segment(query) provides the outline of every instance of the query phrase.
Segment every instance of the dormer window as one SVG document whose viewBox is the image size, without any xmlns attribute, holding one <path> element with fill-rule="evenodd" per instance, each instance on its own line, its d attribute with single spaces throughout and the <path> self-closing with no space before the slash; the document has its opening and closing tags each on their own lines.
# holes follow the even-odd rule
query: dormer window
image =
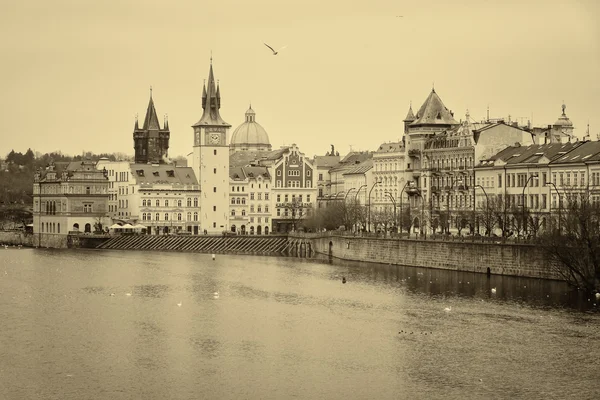
<svg viewBox="0 0 600 400">
<path fill-rule="evenodd" d="M 175 176 L 174 171 L 175 170 L 167 170 L 166 172 L 168 177 L 173 177 Z"/>
</svg>

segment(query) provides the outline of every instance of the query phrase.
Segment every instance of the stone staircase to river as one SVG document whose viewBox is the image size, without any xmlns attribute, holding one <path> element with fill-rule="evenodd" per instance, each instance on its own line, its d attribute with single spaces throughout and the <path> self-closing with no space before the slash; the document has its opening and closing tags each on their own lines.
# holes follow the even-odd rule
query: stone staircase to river
<svg viewBox="0 0 600 400">
<path fill-rule="evenodd" d="M 145 250 L 214 253 L 249 254 L 274 255 L 288 255 L 290 245 L 286 236 L 204 236 L 166 236 L 144 235 L 121 235 L 110 238 L 95 248 L 102 249 L 129 250 Z"/>
</svg>

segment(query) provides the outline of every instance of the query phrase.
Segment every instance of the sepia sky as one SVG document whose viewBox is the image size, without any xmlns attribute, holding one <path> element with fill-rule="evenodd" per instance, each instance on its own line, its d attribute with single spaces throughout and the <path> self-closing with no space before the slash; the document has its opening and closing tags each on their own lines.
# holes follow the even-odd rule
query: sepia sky
<svg viewBox="0 0 600 400">
<path fill-rule="evenodd" d="M 476 121 L 485 118 L 488 105 L 491 118 L 508 117 L 526 124 L 532 117 L 534 126 L 552 124 L 560 115 L 562 102 L 581 139 L 589 122 L 593 140 L 600 131 L 600 4 L 594 0 L 522 0 L 518 1 L 434 0 L 425 3 L 395 0 L 374 0 L 353 3 L 346 0 L 253 0 L 175 1 L 129 0 L 1 0 L 0 5 L 0 50 L 2 54 L 0 104 L 3 127 L 0 158 L 12 149 L 79 154 L 83 151 L 133 153 L 133 130 L 136 112 L 142 122 L 148 102 L 150 85 L 159 117 L 168 114 L 171 132 L 170 157 L 192 152 L 192 126 L 201 116 L 202 81 L 207 78 L 212 50 L 214 74 L 221 84 L 221 116 L 236 129 L 251 101 L 257 120 L 268 132 L 273 148 L 295 142 L 306 155 L 325 154 L 333 143 L 342 155 L 350 150 L 373 150 L 383 142 L 401 139 L 404 119 L 411 101 L 416 112 L 433 87 L 458 120 L 463 119 L 467 109 Z M 287 47 L 274 57 L 262 43 Z"/>
</svg>

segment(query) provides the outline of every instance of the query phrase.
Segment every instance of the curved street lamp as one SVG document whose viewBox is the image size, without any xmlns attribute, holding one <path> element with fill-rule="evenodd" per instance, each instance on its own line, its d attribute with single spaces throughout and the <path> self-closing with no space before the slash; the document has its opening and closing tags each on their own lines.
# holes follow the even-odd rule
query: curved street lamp
<svg viewBox="0 0 600 400">
<path fill-rule="evenodd" d="M 408 185 L 413 181 L 409 180 L 407 180 L 400 193 L 399 201 L 400 205 L 400 233 L 402 233 L 403 227 L 403 202 L 403 193 L 407 185 Z"/>
<path fill-rule="evenodd" d="M 473 187 L 474 195 L 474 203 L 473 207 L 474 213 L 475 215 L 476 200 L 475 196 L 476 188 L 481 188 L 486 198 L 486 218 L 489 218 L 489 199 L 487 194 L 484 188 L 480 185 L 476 185 Z M 491 230 L 488 230 L 488 236 L 491 236 Z M 474 223 L 476 222 L 474 221 L 473 221 Z"/>
<path fill-rule="evenodd" d="M 525 210 L 526 206 L 525 197 L 525 190 L 530 180 L 539 177 L 537 173 L 530 175 L 529 177 L 526 181 L 522 191 L 522 211 L 523 235 L 525 234 L 527 225 L 526 221 Z"/>
<path fill-rule="evenodd" d="M 559 192 L 556 186 L 553 182 L 545 182 L 546 185 L 552 185 L 554 188 L 557 194 L 558 200 L 558 225 L 559 235 L 561 231 L 561 197 Z M 550 204 L 550 212 L 551 210 L 551 202 Z M 551 211 L 550 214 L 551 216 Z"/>
<path fill-rule="evenodd" d="M 360 194 L 361 189 L 365 188 L 367 187 L 366 183 L 365 185 L 361 185 L 357 190 L 354 201 L 355 207 L 358 207 L 358 203 L 357 199 L 359 194 Z"/>
<path fill-rule="evenodd" d="M 376 180 L 369 192 L 368 199 L 368 232 L 371 232 L 371 208 L 371 195 L 372 191 L 377 184 L 381 183 L 381 180 Z"/>
<path fill-rule="evenodd" d="M 397 229 L 397 225 L 396 206 L 396 202 L 393 196 L 390 191 L 385 191 L 384 194 L 385 194 L 389 197 L 393 204 L 394 218 L 394 228 Z"/>
</svg>

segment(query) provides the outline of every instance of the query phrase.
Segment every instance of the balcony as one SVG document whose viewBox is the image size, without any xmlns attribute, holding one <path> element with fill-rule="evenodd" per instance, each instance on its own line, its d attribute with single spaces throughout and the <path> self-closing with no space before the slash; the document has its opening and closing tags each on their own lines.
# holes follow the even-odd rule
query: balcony
<svg viewBox="0 0 600 400">
<path fill-rule="evenodd" d="M 412 158 L 420 158 L 421 155 L 421 151 L 418 149 L 412 149 L 408 151 L 408 156 Z"/>
</svg>

